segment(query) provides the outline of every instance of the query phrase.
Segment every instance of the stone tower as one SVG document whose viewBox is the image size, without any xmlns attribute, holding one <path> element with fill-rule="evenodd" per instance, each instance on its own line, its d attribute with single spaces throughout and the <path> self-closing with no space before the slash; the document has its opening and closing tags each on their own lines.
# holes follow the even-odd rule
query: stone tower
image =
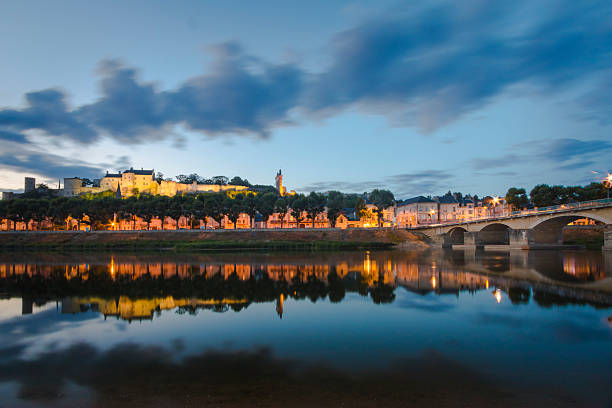
<svg viewBox="0 0 612 408">
<path fill-rule="evenodd" d="M 281 196 L 283 196 L 285 192 L 284 190 L 283 183 L 283 179 L 281 170 L 279 169 L 275 179 L 276 184 L 276 188 Z"/>
<path fill-rule="evenodd" d="M 35 178 L 27 177 L 25 177 L 25 181 L 24 190 L 25 193 L 36 190 L 35 189 Z"/>
</svg>

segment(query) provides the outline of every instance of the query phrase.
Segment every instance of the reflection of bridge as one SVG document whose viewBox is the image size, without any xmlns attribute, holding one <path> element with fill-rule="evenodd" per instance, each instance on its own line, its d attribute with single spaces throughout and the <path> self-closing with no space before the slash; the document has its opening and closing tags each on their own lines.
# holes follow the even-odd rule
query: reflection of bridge
<svg viewBox="0 0 612 408">
<path fill-rule="evenodd" d="M 462 245 L 470 247 L 483 247 L 487 245 L 505 245 L 511 248 L 520 249 L 526 249 L 559 245 L 563 243 L 562 233 L 563 227 L 576 220 L 585 218 L 594 220 L 605 224 L 605 240 L 604 249 L 612 249 L 612 198 L 581 203 L 577 203 L 513 213 L 509 216 L 483 219 L 458 223 L 435 225 L 417 229 L 443 246 Z"/>
</svg>

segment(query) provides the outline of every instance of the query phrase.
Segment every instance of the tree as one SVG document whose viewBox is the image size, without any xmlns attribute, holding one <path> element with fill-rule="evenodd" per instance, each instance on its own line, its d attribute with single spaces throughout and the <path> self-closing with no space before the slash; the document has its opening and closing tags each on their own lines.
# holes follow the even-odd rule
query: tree
<svg viewBox="0 0 612 408">
<path fill-rule="evenodd" d="M 230 185 L 234 185 L 250 187 L 251 185 L 247 179 L 243 179 L 238 176 L 234 176 L 229 182 Z"/>
<path fill-rule="evenodd" d="M 337 219 L 342 212 L 344 198 L 344 194 L 337 191 L 331 191 L 328 193 L 326 207 L 327 205 L 327 217 L 329 221 L 332 228 L 335 228 Z"/>
<path fill-rule="evenodd" d="M 137 208 L 139 199 L 133 196 L 121 201 L 118 213 L 121 219 L 122 218 L 128 219 L 132 221 L 132 230 L 135 230 L 136 228 Z"/>
<path fill-rule="evenodd" d="M 266 185 L 252 185 L 249 190 L 259 193 L 273 193 L 277 198 L 278 196 L 278 192 L 274 186 Z"/>
<path fill-rule="evenodd" d="M 318 215 L 324 212 L 326 199 L 323 195 L 315 192 L 311 192 L 307 198 L 306 196 L 306 211 L 312 222 L 312 228 L 315 228 L 315 220 Z"/>
<path fill-rule="evenodd" d="M 590 201 L 595 200 L 602 199 L 607 197 L 607 193 L 606 188 L 603 183 L 594 182 L 590 184 L 580 188 L 577 192 L 579 197 L 578 201 Z"/>
<path fill-rule="evenodd" d="M 0 222 L 3 220 L 7 220 L 7 231 L 9 230 L 10 226 L 8 218 L 9 212 L 9 201 L 5 200 L 1 200 L 0 203 Z"/>
<path fill-rule="evenodd" d="M 27 205 L 24 199 L 17 199 L 9 201 L 7 220 L 8 219 L 12 221 L 15 229 L 16 229 L 16 223 L 23 221 L 27 214 Z"/>
<path fill-rule="evenodd" d="M 51 190 L 46 184 L 42 183 L 38 184 L 34 190 L 27 192 L 21 195 L 20 199 L 36 199 L 45 198 L 50 199 L 56 197 L 56 191 Z"/>
<path fill-rule="evenodd" d="M 50 212 L 49 205 L 49 199 L 33 199 L 29 201 L 28 207 L 29 209 L 29 219 L 34 220 L 37 224 L 37 229 L 39 229 L 40 223 L 48 217 Z"/>
<path fill-rule="evenodd" d="M 150 230 L 150 224 L 151 220 L 155 217 L 156 210 L 155 205 L 156 201 L 153 197 L 146 195 L 141 195 L 138 199 L 133 210 L 136 215 L 147 223 L 147 230 Z"/>
<path fill-rule="evenodd" d="M 164 230 L 165 220 L 168 215 L 170 211 L 171 202 L 169 197 L 163 196 L 158 196 L 154 198 L 153 208 L 155 214 L 161 221 L 161 229 Z"/>
<path fill-rule="evenodd" d="M 204 199 L 207 213 L 212 218 L 221 226 L 221 220 L 224 214 L 224 208 L 225 194 L 221 193 L 207 194 Z"/>
<path fill-rule="evenodd" d="M 392 192 L 388 190 L 379 189 L 375 189 L 368 195 L 368 199 L 376 206 L 376 210 L 378 221 L 378 225 L 380 228 L 383 218 L 383 211 L 394 203 L 394 197 Z"/>
<path fill-rule="evenodd" d="M 215 176 L 211 178 L 212 182 L 212 184 L 223 185 L 227 185 L 229 180 L 228 177 L 224 176 Z"/>
<path fill-rule="evenodd" d="M 205 195 L 197 195 L 191 204 L 191 208 L 194 216 L 197 220 L 203 220 L 204 224 L 204 229 L 206 229 L 207 225 L 208 208 L 207 208 L 205 199 Z"/>
<path fill-rule="evenodd" d="M 524 188 L 519 188 L 511 187 L 508 191 L 505 198 L 507 204 L 511 206 L 516 210 L 524 208 L 529 202 L 526 192 Z"/>
<path fill-rule="evenodd" d="M 197 174 L 195 173 L 191 173 L 193 174 L 186 175 L 180 174 L 175 177 L 179 183 L 184 184 L 193 184 L 194 182 L 198 184 L 203 184 L 204 179 Z"/>
<path fill-rule="evenodd" d="M 278 213 L 280 218 L 281 224 L 281 228 L 283 228 L 283 223 L 286 216 L 289 211 L 290 206 L 289 205 L 289 200 L 285 197 L 279 197 L 276 201 L 274 205 L 274 209 L 276 213 Z"/>
<path fill-rule="evenodd" d="M 307 200 L 305 196 L 301 194 L 292 197 L 290 205 L 291 207 L 292 215 L 296 220 L 296 228 L 299 228 L 299 224 L 303 221 L 303 214 L 307 209 L 308 204 Z"/>
<path fill-rule="evenodd" d="M 22 204 L 20 216 L 22 222 L 26 223 L 25 224 L 26 231 L 30 230 L 29 229 L 29 222 L 33 217 L 35 213 L 36 209 L 36 200 L 32 199 L 24 199 Z"/>
<path fill-rule="evenodd" d="M 82 198 L 72 198 L 67 204 L 67 209 L 69 216 L 77 221 L 77 229 L 80 230 L 81 221 L 88 223 L 89 217 L 86 219 L 87 203 L 89 201 Z"/>
<path fill-rule="evenodd" d="M 119 210 L 119 207 L 121 200 L 113 197 L 106 197 L 96 200 L 82 200 L 87 202 L 85 209 L 92 230 L 99 226 L 106 226 L 109 222 Z"/>
<path fill-rule="evenodd" d="M 255 194 L 247 194 L 243 200 L 243 207 L 244 211 L 250 218 L 250 227 L 253 228 L 255 219 L 257 212 L 257 202 Z"/>
<path fill-rule="evenodd" d="M 366 203 L 364 199 L 360 197 L 354 202 L 355 214 L 360 218 L 361 218 L 366 210 Z"/>
<path fill-rule="evenodd" d="M 555 205 L 557 197 L 554 190 L 549 185 L 545 184 L 539 184 L 534 187 L 530 192 L 530 196 L 532 204 L 537 207 L 544 207 L 548 206 Z"/>
<path fill-rule="evenodd" d="M 191 212 L 190 207 L 187 196 L 179 195 L 175 195 L 174 197 L 170 198 L 168 216 L 176 221 L 175 229 L 179 230 L 179 222 L 181 217 L 186 217 L 190 216 Z"/>
<path fill-rule="evenodd" d="M 50 201 L 49 206 L 49 211 L 48 215 L 52 220 L 55 225 L 62 225 L 62 228 L 67 230 L 68 228 L 67 220 L 70 215 L 70 209 L 71 201 L 75 199 L 71 198 L 63 197 L 59 197 Z"/>
<path fill-rule="evenodd" d="M 270 192 L 265 193 L 260 193 L 255 196 L 257 211 L 262 215 L 264 222 L 264 228 L 265 228 L 270 217 L 274 213 L 275 207 L 275 203 L 277 199 L 277 194 Z"/>
<path fill-rule="evenodd" d="M 236 224 L 239 217 L 242 212 L 244 212 L 245 207 L 244 206 L 244 200 L 243 195 L 236 195 L 233 199 L 229 196 L 226 196 L 226 199 L 224 201 L 224 210 L 225 214 L 230 221 L 234 224 L 234 230 L 237 226 Z"/>
</svg>

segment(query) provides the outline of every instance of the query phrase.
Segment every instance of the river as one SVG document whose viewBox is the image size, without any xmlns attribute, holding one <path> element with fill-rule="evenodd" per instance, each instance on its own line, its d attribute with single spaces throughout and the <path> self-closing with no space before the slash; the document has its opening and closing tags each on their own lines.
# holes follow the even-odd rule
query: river
<svg viewBox="0 0 612 408">
<path fill-rule="evenodd" d="M 200 253 L 0 254 L 0 407 L 145 406 L 254 406 L 271 407 L 356 406 L 581 406 L 609 407 L 612 402 L 612 253 L 595 251 L 522 251 L 502 252 L 434 250 L 396 251 L 269 253 Z"/>
</svg>

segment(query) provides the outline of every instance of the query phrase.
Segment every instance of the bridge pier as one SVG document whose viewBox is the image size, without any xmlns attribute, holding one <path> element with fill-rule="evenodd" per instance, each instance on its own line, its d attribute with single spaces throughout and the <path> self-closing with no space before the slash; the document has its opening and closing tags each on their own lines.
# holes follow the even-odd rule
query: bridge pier
<svg viewBox="0 0 612 408">
<path fill-rule="evenodd" d="M 502 230 L 490 230 L 471 232 L 463 232 L 463 246 L 472 248 L 483 249 L 486 245 L 499 246 L 505 246 L 509 244 L 509 233 L 507 229 Z"/>
<path fill-rule="evenodd" d="M 532 229 L 510 229 L 509 232 L 509 244 L 511 249 L 529 249 L 534 242 L 534 235 Z"/>
<path fill-rule="evenodd" d="M 467 247 L 479 248 L 483 248 L 484 246 L 480 238 L 479 232 L 464 232 L 464 245 Z"/>
<path fill-rule="evenodd" d="M 606 251 L 612 251 L 612 225 L 607 225 L 604 229 L 604 243 L 603 250 Z"/>
</svg>

